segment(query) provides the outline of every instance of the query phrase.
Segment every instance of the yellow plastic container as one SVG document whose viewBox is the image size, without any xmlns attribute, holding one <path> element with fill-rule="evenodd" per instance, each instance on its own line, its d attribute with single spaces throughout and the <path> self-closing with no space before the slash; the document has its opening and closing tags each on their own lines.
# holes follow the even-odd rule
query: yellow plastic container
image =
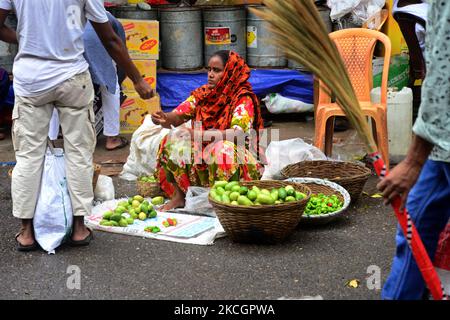
<svg viewBox="0 0 450 320">
<path fill-rule="evenodd" d="M 128 4 L 137 4 L 140 3 L 145 1 L 143 0 L 128 0 Z"/>
<path fill-rule="evenodd" d="M 406 42 L 399 27 L 397 23 L 392 15 L 393 0 L 387 0 L 386 5 L 389 10 L 389 16 L 382 30 L 386 35 L 390 38 L 392 46 L 392 56 L 400 54 L 409 52 Z"/>
</svg>

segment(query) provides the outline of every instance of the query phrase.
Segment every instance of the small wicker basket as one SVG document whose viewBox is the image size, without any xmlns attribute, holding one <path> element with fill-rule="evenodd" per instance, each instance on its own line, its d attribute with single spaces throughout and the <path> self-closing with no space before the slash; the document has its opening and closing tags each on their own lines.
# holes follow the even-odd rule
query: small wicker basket
<svg viewBox="0 0 450 320">
<path fill-rule="evenodd" d="M 158 196 L 164 196 L 164 193 L 161 188 L 159 182 L 147 182 L 139 181 L 139 178 L 136 182 L 137 190 L 138 194 L 145 198 L 148 197 L 152 198 Z"/>
<path fill-rule="evenodd" d="M 372 173 L 370 169 L 352 162 L 330 161 L 321 160 L 319 161 L 305 161 L 289 165 L 282 169 L 281 173 L 285 178 L 306 177 L 316 178 L 328 180 L 336 183 L 340 185 L 349 192 L 352 201 L 357 201 L 363 190 L 365 184 Z"/>
<path fill-rule="evenodd" d="M 311 191 L 312 195 L 321 193 L 327 196 L 336 195 L 343 204 L 342 208 L 339 210 L 331 213 L 319 215 L 311 215 L 309 216 L 304 213 L 300 222 L 300 224 L 315 225 L 321 225 L 326 224 L 334 220 L 343 214 L 347 209 L 351 201 L 349 193 L 341 186 L 333 182 L 321 179 L 313 178 L 290 178 L 284 181 L 299 183 L 307 186 Z"/>
<path fill-rule="evenodd" d="M 309 188 L 300 184 L 281 181 L 263 180 L 265 181 L 255 181 L 241 182 L 239 185 L 249 187 L 255 186 L 268 189 L 285 187 L 291 185 L 298 191 L 305 193 L 308 196 L 302 200 L 275 205 L 245 206 L 239 206 L 217 202 L 209 196 L 209 200 L 212 205 L 223 228 L 233 241 L 237 242 L 274 244 L 284 241 L 295 229 L 300 220 L 306 205 L 309 200 L 311 193 Z"/>
</svg>

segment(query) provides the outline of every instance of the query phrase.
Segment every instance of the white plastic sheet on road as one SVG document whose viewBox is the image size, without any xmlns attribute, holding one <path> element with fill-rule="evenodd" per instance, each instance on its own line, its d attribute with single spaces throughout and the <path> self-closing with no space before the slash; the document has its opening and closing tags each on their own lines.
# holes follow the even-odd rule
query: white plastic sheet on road
<svg viewBox="0 0 450 320">
<path fill-rule="evenodd" d="M 225 236 L 225 232 L 218 219 L 213 217 L 162 212 L 157 211 L 158 213 L 157 217 L 143 221 L 136 219 L 135 222 L 127 227 L 111 227 L 98 225 L 104 213 L 109 210 L 114 210 L 119 202 L 128 199 L 124 198 L 104 202 L 94 207 L 91 215 L 85 218 L 86 224 L 94 229 L 108 232 L 141 237 L 191 244 L 204 245 L 212 245 L 216 239 Z M 176 218 L 178 225 L 165 228 L 161 223 L 168 218 Z M 148 226 L 158 226 L 162 231 L 158 233 L 150 233 L 143 230 Z"/>
</svg>

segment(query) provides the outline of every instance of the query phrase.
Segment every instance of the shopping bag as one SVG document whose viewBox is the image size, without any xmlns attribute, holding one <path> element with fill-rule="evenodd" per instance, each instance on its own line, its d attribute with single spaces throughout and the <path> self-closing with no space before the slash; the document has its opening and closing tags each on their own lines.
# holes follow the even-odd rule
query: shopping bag
<svg viewBox="0 0 450 320">
<path fill-rule="evenodd" d="M 46 152 L 43 172 L 41 181 L 41 185 L 33 222 L 35 238 L 41 247 L 50 254 L 54 254 L 57 247 L 70 235 L 73 218 L 71 202 L 68 190 L 65 169 L 64 154 L 63 149 L 53 148 L 49 145 Z"/>
</svg>

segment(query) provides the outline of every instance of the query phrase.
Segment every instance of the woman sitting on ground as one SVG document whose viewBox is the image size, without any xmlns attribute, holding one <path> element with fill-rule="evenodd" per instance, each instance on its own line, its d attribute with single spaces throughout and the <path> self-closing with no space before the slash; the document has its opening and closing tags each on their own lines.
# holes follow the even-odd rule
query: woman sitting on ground
<svg viewBox="0 0 450 320">
<path fill-rule="evenodd" d="M 192 119 L 192 128 L 180 128 L 174 129 L 161 141 L 156 171 L 161 184 L 161 189 L 171 196 L 172 200 L 161 209 L 168 210 L 179 207 L 185 207 L 185 195 L 189 186 L 211 186 L 215 181 L 222 180 L 232 181 L 236 180 L 259 180 L 263 171 L 263 166 L 258 162 L 257 149 L 257 137 L 250 145 L 254 151 L 250 153 L 248 141 L 243 138 L 253 129 L 257 131 L 263 129 L 260 106 L 248 80 L 250 76 L 250 69 L 239 55 L 232 51 L 218 51 L 210 59 L 208 65 L 208 84 L 196 89 L 189 98 L 170 113 L 158 112 L 152 115 L 153 122 L 167 128 L 177 127 Z M 186 148 L 192 151 L 186 155 Z"/>
</svg>

